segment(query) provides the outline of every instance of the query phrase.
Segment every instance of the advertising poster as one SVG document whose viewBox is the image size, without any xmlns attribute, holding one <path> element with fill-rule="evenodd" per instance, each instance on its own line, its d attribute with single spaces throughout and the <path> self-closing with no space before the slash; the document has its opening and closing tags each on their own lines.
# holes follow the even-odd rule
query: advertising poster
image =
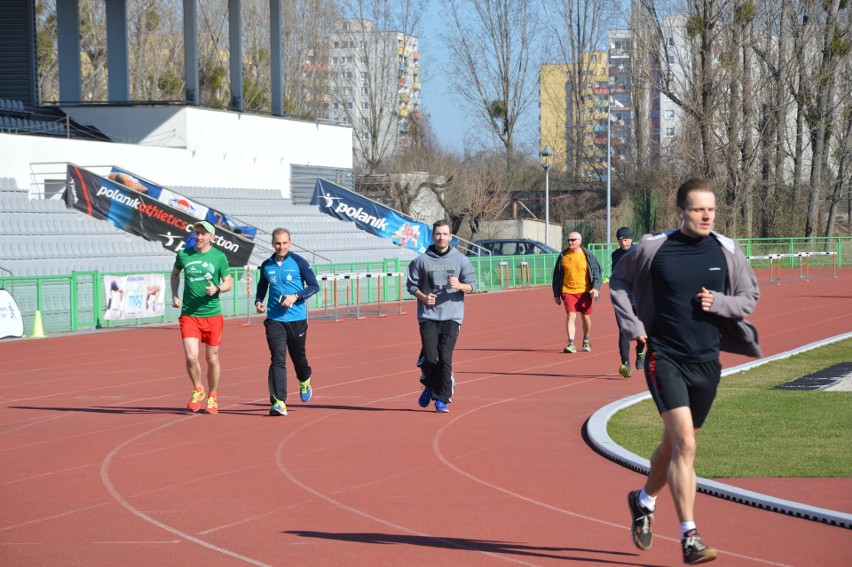
<svg viewBox="0 0 852 567">
<path fill-rule="evenodd" d="M 387 207 L 351 191 L 325 180 L 319 179 L 316 184 L 311 204 L 317 206 L 319 210 L 341 220 L 354 222 L 358 228 L 378 236 L 390 239 L 397 245 L 408 248 L 418 253 L 423 253 L 432 243 L 431 226 L 404 216 Z"/>
<path fill-rule="evenodd" d="M 239 234 L 249 240 L 253 240 L 256 235 L 257 229 L 251 226 L 245 225 L 222 212 L 204 206 L 186 197 L 117 167 L 112 167 L 108 178 L 136 191 L 144 193 L 161 203 L 182 211 L 199 220 L 205 220 L 216 226 L 226 228 L 235 234 Z"/>
<path fill-rule="evenodd" d="M 163 315 L 165 307 L 165 277 L 161 274 L 137 274 L 125 276 L 121 276 L 106 274 L 103 279 L 104 289 L 104 303 L 105 309 L 102 320 L 112 321 L 159 317 Z"/>
<path fill-rule="evenodd" d="M 184 248 L 188 237 L 193 233 L 193 226 L 198 219 L 179 209 L 163 204 L 147 195 L 73 165 L 68 164 L 67 185 L 64 196 L 66 205 L 97 219 L 110 221 L 116 227 L 147 240 L 160 242 L 164 248 L 176 252 Z M 239 267 L 247 265 L 254 246 L 253 242 L 220 226 L 217 230 L 213 245 L 226 255 L 230 266 Z"/>
</svg>

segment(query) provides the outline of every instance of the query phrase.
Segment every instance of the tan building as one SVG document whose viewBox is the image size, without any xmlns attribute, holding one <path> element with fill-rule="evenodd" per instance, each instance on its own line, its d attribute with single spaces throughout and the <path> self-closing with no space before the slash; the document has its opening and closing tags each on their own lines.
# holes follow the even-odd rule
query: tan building
<svg viewBox="0 0 852 567">
<path fill-rule="evenodd" d="M 604 177 L 606 166 L 606 128 L 609 87 L 607 56 L 605 52 L 592 52 L 583 54 L 579 66 L 566 64 L 542 65 L 540 69 L 540 134 L 542 147 L 548 145 L 554 150 L 553 165 L 554 171 L 565 172 L 583 180 L 595 180 Z"/>
</svg>

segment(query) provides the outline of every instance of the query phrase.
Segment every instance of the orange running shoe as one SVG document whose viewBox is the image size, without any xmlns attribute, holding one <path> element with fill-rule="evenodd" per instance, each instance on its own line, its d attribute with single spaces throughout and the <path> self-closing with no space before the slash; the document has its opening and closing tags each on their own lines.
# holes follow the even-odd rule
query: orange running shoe
<svg viewBox="0 0 852 567">
<path fill-rule="evenodd" d="M 187 409 L 193 412 L 197 412 L 201 409 L 202 400 L 204 399 L 205 393 L 203 387 L 198 389 L 194 389 L 192 395 L 191 399 L 187 405 Z"/>
<path fill-rule="evenodd" d="M 216 393 L 211 393 L 207 399 L 206 412 L 208 414 L 218 414 L 218 404 L 217 397 Z"/>
</svg>

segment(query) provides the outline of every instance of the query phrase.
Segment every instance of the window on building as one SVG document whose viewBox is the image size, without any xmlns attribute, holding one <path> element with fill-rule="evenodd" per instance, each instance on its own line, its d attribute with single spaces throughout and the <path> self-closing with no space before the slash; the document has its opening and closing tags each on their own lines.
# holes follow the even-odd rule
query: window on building
<svg viewBox="0 0 852 567">
<path fill-rule="evenodd" d="M 365 80 L 367 79 L 367 72 L 361 72 L 361 78 Z"/>
<path fill-rule="evenodd" d="M 675 116 L 675 111 L 672 109 L 667 109 L 669 110 L 665 110 L 665 118 L 668 120 L 674 120 Z"/>
<path fill-rule="evenodd" d="M 369 94 L 369 90 L 367 86 L 362 86 L 360 91 L 362 95 L 367 95 Z"/>
<path fill-rule="evenodd" d="M 668 63 L 670 64 L 674 64 L 675 62 L 675 56 L 671 54 L 669 55 L 668 56 Z"/>
<path fill-rule="evenodd" d="M 338 41 L 334 41 L 333 43 L 333 47 L 335 48 L 339 48 L 340 44 Z"/>
<path fill-rule="evenodd" d="M 669 127 L 665 129 L 665 136 L 668 137 L 673 137 L 675 134 L 675 129 L 671 127 Z"/>
<path fill-rule="evenodd" d="M 332 63 L 333 65 L 337 65 L 338 63 L 338 58 L 336 57 L 332 57 Z"/>
<path fill-rule="evenodd" d="M 370 106 L 369 102 L 365 101 L 366 102 L 362 102 L 362 109 L 367 110 L 371 107 Z"/>
<path fill-rule="evenodd" d="M 353 104 L 351 101 L 346 103 L 346 107 L 348 110 L 352 110 L 353 108 Z"/>
</svg>

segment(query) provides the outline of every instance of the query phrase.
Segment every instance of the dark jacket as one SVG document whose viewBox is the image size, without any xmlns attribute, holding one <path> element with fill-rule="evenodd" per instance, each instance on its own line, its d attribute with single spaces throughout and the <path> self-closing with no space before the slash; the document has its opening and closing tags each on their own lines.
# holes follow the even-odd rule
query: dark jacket
<svg viewBox="0 0 852 567">
<path fill-rule="evenodd" d="M 603 282 L 601 266 L 595 256 L 589 252 L 586 248 L 581 247 L 581 251 L 585 254 L 586 258 L 592 286 L 595 290 L 600 290 Z M 558 255 L 554 269 L 552 281 L 552 287 L 554 298 L 561 298 L 564 273 L 562 261 L 566 253 L 568 253 L 568 247 Z"/>
</svg>

